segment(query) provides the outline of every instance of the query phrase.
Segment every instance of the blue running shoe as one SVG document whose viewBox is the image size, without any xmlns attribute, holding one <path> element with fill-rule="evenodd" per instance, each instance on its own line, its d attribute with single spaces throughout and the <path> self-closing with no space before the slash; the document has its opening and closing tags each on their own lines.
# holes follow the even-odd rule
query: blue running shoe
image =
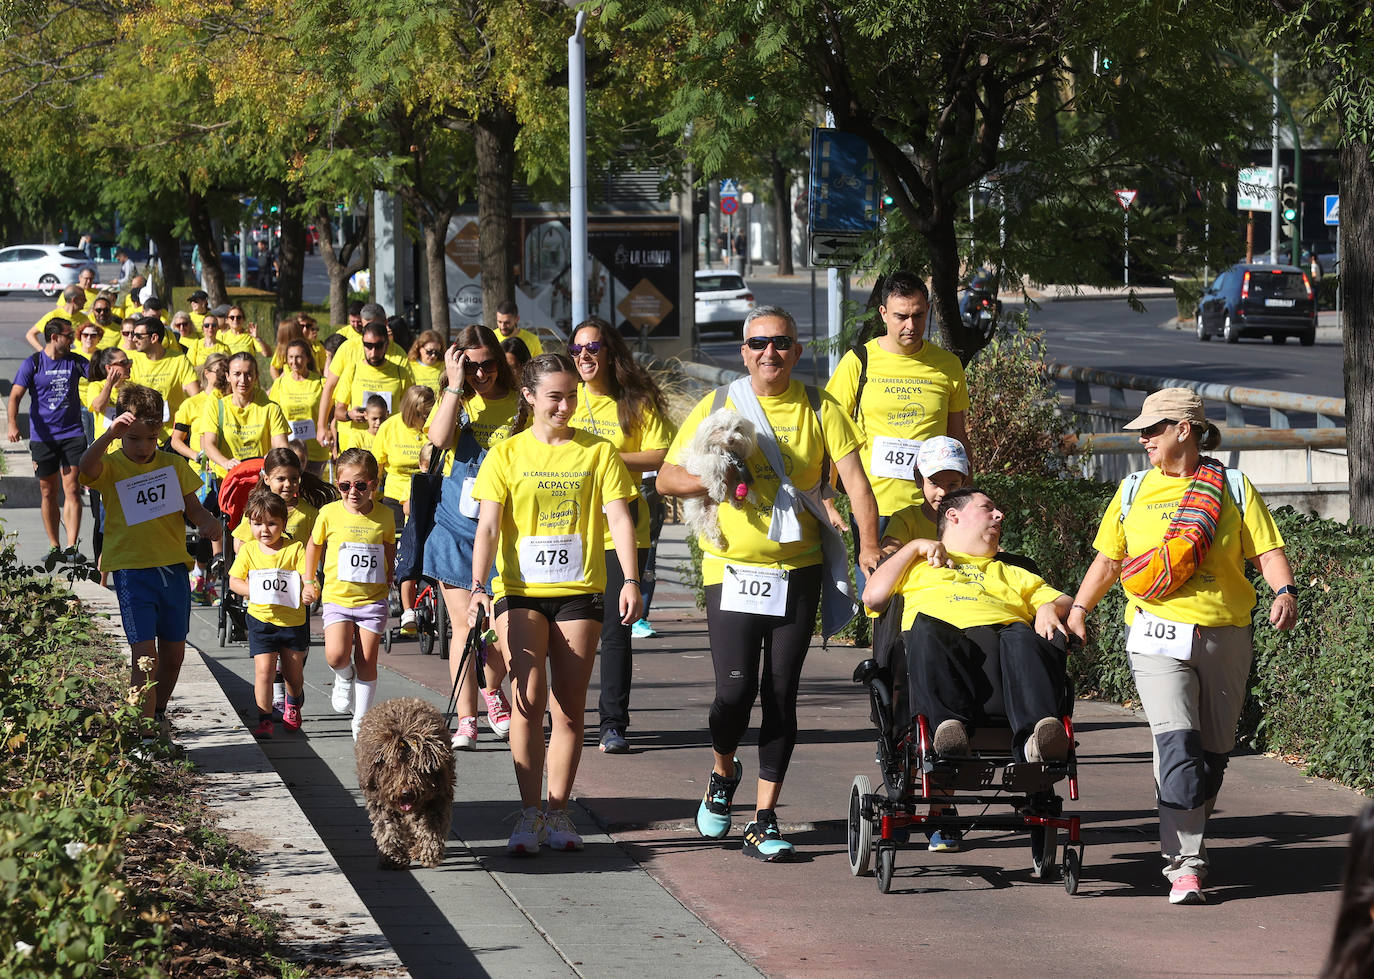
<svg viewBox="0 0 1374 979">
<path fill-rule="evenodd" d="M 962 836 L 961 832 L 957 830 L 936 830 L 928 834 L 928 852 L 957 852 L 961 850 Z"/>
<path fill-rule="evenodd" d="M 708 787 L 696 815 L 696 827 L 701 836 L 711 839 L 721 839 L 728 835 L 731 827 L 731 808 L 733 796 L 742 779 L 743 773 L 742 762 L 736 757 L 733 761 L 735 773 L 733 778 L 723 777 L 713 771 L 710 775 Z"/>
<path fill-rule="evenodd" d="M 633 623 L 631 630 L 632 637 L 638 639 L 647 639 L 656 637 L 658 633 L 649 622 L 647 619 L 642 618 Z"/>
<path fill-rule="evenodd" d="M 750 822 L 746 827 L 744 834 L 745 841 L 743 849 L 745 854 L 767 862 L 786 862 L 794 859 L 795 851 L 794 846 L 782 838 L 779 830 L 776 816 L 774 810 L 759 810 L 756 821 Z"/>
</svg>

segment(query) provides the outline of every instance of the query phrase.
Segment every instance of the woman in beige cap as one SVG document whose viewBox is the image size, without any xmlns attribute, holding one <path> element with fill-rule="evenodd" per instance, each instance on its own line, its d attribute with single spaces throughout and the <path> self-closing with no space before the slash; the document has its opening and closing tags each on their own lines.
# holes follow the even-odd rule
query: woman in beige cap
<svg viewBox="0 0 1374 979">
<path fill-rule="evenodd" d="M 1281 631 L 1291 628 L 1297 620 L 1297 593 L 1281 537 L 1262 498 L 1244 475 L 1203 454 L 1220 446 L 1220 431 L 1207 421 L 1202 400 L 1187 388 L 1166 388 L 1147 397 L 1139 415 L 1124 427 L 1137 432 L 1151 466 L 1124 479 L 1103 516 L 1094 544 L 1099 553 L 1081 583 L 1066 623 L 1072 632 L 1085 639 L 1085 618 L 1119 578 L 1126 592 L 1127 653 L 1141 699 L 1153 733 L 1154 767 L 1160 816 L 1160 842 L 1173 905 L 1204 902 L 1200 883 L 1209 866 L 1203 837 L 1207 818 L 1215 805 L 1244 699 L 1253 650 L 1251 621 L 1257 594 L 1245 575 L 1245 560 L 1253 561 L 1275 593 L 1268 620 Z"/>
</svg>

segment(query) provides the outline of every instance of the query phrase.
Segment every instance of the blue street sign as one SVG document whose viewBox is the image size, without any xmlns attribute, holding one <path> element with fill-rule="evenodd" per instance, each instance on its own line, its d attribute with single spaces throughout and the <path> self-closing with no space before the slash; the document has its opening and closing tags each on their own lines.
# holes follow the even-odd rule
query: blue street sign
<svg viewBox="0 0 1374 979">
<path fill-rule="evenodd" d="M 737 180 L 730 178 L 724 178 L 720 180 L 720 191 L 719 195 L 721 198 L 738 197 L 739 193 Z"/>
<path fill-rule="evenodd" d="M 863 138 L 831 129 L 814 128 L 812 133 L 809 199 L 809 224 L 811 234 L 842 234 L 859 235 L 878 226 L 879 194 L 876 172 L 867 143 Z"/>
<path fill-rule="evenodd" d="M 1339 195 L 1324 195 L 1324 201 L 1323 212 L 1325 225 L 1332 226 L 1339 225 L 1339 206 L 1340 200 Z"/>
</svg>

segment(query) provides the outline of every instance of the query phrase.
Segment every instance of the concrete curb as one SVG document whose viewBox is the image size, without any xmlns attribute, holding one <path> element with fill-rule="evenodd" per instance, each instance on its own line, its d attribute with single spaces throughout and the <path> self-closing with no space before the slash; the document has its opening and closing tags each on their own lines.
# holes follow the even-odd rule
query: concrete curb
<svg viewBox="0 0 1374 979">
<path fill-rule="evenodd" d="M 169 711 L 179 742 L 208 784 L 208 804 L 215 810 L 222 828 L 259 858 L 251 873 L 265 892 L 260 907 L 283 916 L 285 943 L 298 961 L 321 959 L 343 962 L 382 976 L 406 977 L 410 975 L 348 879 L 271 764 L 239 719 L 199 650 L 190 646 Z M 89 610 L 108 615 L 116 631 L 121 617 L 112 593 L 91 582 L 77 582 L 73 589 Z"/>
<path fill-rule="evenodd" d="M 1321 324 L 1320 320 L 1315 334 L 1317 343 L 1343 343 L 1343 328 L 1338 324 L 1334 326 Z M 1192 333 L 1194 329 L 1193 320 L 1180 320 L 1175 317 L 1166 320 L 1158 324 L 1157 328 L 1161 330 Z M 1217 341 L 1225 343 L 1223 339 L 1219 337 L 1213 337 Z"/>
</svg>

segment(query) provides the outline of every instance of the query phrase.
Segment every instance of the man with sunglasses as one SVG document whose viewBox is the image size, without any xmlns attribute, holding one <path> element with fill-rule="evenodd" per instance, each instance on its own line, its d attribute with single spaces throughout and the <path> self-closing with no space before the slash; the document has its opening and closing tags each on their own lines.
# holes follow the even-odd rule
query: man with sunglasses
<svg viewBox="0 0 1374 979">
<path fill-rule="evenodd" d="M 359 342 L 363 355 L 345 366 L 332 395 L 332 401 L 322 400 L 321 416 L 324 421 L 327 408 L 332 404 L 334 420 L 338 422 L 338 439 L 340 452 L 352 447 L 357 443 L 357 434 L 368 430 L 365 406 L 374 394 L 386 402 L 389 414 L 399 408 L 401 396 L 415 381 L 407 358 L 398 364 L 388 358 L 388 348 L 395 345 L 390 341 L 385 323 L 374 320 L 364 324 Z M 318 440 L 327 445 L 327 426 L 317 425 Z"/>
<path fill-rule="evenodd" d="M 50 316 L 44 325 L 44 347 L 22 362 L 15 375 L 9 399 L 8 436 L 11 443 L 22 440 L 18 424 L 20 403 L 25 393 L 30 392 L 30 450 L 40 487 L 40 512 L 50 544 L 49 558 L 71 561 L 79 560 L 79 538 L 83 507 L 78 480 L 78 466 L 87 444 L 81 418 L 80 381 L 87 376 L 89 364 L 86 358 L 71 352 L 76 333 L 68 319 Z M 58 542 L 59 517 L 58 496 L 59 474 L 65 499 L 60 514 L 66 529 L 67 548 L 63 549 Z"/>
<path fill-rule="evenodd" d="M 355 314 L 351 305 L 349 311 L 349 324 L 335 333 L 348 337 L 327 363 L 324 370 L 324 382 L 317 424 L 318 440 L 327 447 L 333 443 L 329 423 L 334 417 L 334 394 L 344 376 L 355 362 L 363 359 L 362 331 L 368 326 L 377 325 L 388 342 L 382 358 L 399 368 L 408 367 L 408 352 L 391 340 L 386 325 L 387 315 L 384 307 L 376 303 L 368 303 L 361 306 Z M 359 323 L 354 326 L 355 318 Z"/>
<path fill-rule="evenodd" d="M 115 321 L 113 313 L 113 301 L 106 295 L 98 295 L 91 306 L 90 323 L 83 330 L 93 327 L 98 328 L 101 335 L 97 345 L 97 349 L 104 349 L 118 346 L 122 338 L 119 324 Z"/>
<path fill-rule="evenodd" d="M 132 327 L 133 352 L 130 381 L 152 388 L 162 396 L 164 408 L 163 429 L 164 441 L 170 440 L 175 415 L 183 400 L 199 393 L 200 387 L 194 367 L 184 352 L 174 354 L 164 346 L 165 327 L 155 315 L 144 314 L 127 321 Z"/>
<path fill-rule="evenodd" d="M 823 630 L 829 634 L 854 614 L 845 549 L 835 531 L 816 517 L 827 464 L 837 466 L 849 491 L 860 532 L 860 562 L 869 570 L 878 562 L 877 510 L 860 457 L 861 436 L 835 399 L 791 379 L 802 350 L 792 316 L 780 307 L 758 306 L 745 319 L 741 352 L 749 376 L 705 397 L 689 414 L 669 449 L 656 481 L 660 493 L 686 498 L 705 496 L 706 486 L 683 466 L 698 428 L 718 408 L 731 408 L 755 423 L 759 446 L 744 462 L 748 472 L 728 484 L 752 480 L 750 495 L 737 506 L 722 502 L 718 517 L 725 545 L 701 539 L 708 630 L 715 675 L 715 696 L 708 715 L 715 763 L 695 821 L 700 835 L 721 840 L 730 833 L 732 798 L 742 779 L 743 767 L 735 753 L 747 729 L 756 696 L 762 700 L 756 814 L 745 830 L 745 854 L 768 862 L 792 860 L 795 850 L 780 834 L 775 809 L 797 736 L 796 702 L 802 667 L 813 637 L 817 611 L 824 597 Z"/>
<path fill-rule="evenodd" d="M 826 388 L 856 424 L 863 439 L 861 459 L 879 509 L 879 535 L 896 512 L 923 503 L 922 484 L 914 463 L 922 441 L 935 436 L 949 436 L 962 443 L 971 460 L 965 426 L 969 399 L 964 370 L 957 356 L 925 340 L 929 298 L 924 280 L 912 273 L 900 270 L 883 279 L 879 311 L 887 332 L 844 355 Z M 858 561 L 857 586 L 861 593 L 865 583 L 865 570 Z"/>
<path fill-rule="evenodd" d="M 496 321 L 498 336 L 503 343 L 506 339 L 518 338 L 524 342 L 532 357 L 540 355 L 543 351 L 542 345 L 536 334 L 530 331 L 520 328 L 519 323 L 520 318 L 517 303 L 508 299 L 497 306 Z"/>
<path fill-rule="evenodd" d="M 79 331 L 89 320 L 83 311 L 86 304 L 86 292 L 80 285 L 72 284 L 63 289 L 60 306 L 44 314 L 26 334 L 25 339 L 33 350 L 40 352 L 46 349 L 46 326 L 51 320 L 59 319 L 67 323 L 75 331 Z"/>
</svg>

